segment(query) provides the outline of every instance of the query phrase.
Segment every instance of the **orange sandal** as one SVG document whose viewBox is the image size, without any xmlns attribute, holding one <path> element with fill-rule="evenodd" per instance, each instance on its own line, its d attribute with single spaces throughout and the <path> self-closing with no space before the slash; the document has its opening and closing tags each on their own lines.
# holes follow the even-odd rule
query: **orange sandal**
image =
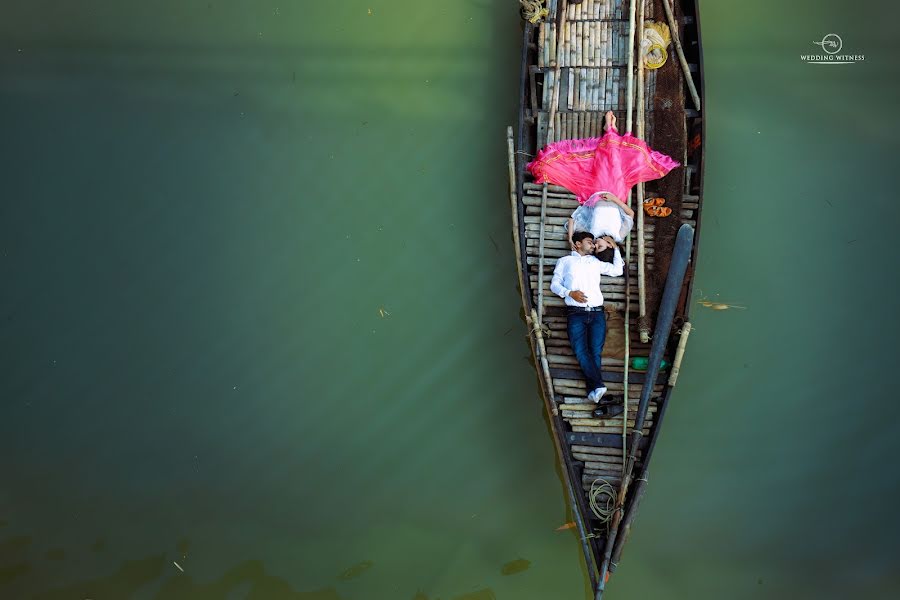
<svg viewBox="0 0 900 600">
<path fill-rule="evenodd" d="M 645 207 L 645 210 L 649 216 L 654 217 L 667 217 L 672 214 L 672 210 L 670 207 L 660 206 L 652 206 L 648 207 Z"/>
<path fill-rule="evenodd" d="M 657 211 L 665 202 L 665 198 L 659 197 L 655 197 L 653 198 L 648 198 L 644 200 L 643 205 L 645 212 L 650 216 L 658 216 Z"/>
</svg>

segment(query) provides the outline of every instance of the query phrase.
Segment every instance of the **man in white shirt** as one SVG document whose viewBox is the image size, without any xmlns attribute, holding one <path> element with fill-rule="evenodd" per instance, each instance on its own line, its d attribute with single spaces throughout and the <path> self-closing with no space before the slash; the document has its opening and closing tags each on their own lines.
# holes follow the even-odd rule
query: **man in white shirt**
<svg viewBox="0 0 900 600">
<path fill-rule="evenodd" d="M 624 263 L 618 247 L 610 237 L 594 239 L 591 233 L 584 231 L 574 233 L 572 240 L 575 248 L 571 255 L 560 258 L 556 265 L 550 287 L 551 291 L 564 299 L 567 306 L 567 333 L 574 353 L 587 379 L 588 399 L 597 403 L 607 391 L 602 378 L 601 367 L 601 355 L 606 335 L 606 321 L 600 284 L 601 275 L 617 277 L 623 275 Z M 593 251 L 614 248 L 613 263 L 603 262 L 593 255 Z"/>
</svg>

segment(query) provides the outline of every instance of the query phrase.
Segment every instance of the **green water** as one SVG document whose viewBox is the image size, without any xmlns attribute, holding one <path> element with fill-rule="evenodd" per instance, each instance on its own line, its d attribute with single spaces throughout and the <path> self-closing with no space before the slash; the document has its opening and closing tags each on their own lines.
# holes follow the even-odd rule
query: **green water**
<svg viewBox="0 0 900 600">
<path fill-rule="evenodd" d="M 0 191 L 0 361 L 0 598 L 79 599 L 540 599 L 589 597 L 575 533 L 553 531 L 569 519 L 519 312 L 506 193 L 505 126 L 515 119 L 520 31 L 512 2 L 114 2 L 8 2 L 0 26 Z M 695 331 L 655 459 L 650 488 L 622 565 L 609 586 L 611 598 L 890 598 L 898 595 L 900 471 L 895 468 L 897 406 L 890 382 L 898 330 L 893 234 L 900 215 L 893 181 L 900 95 L 894 52 L 897 11 L 871 2 L 831 5 L 729 2 L 703 2 L 708 132 L 706 198 L 697 286 L 706 296 L 749 308 L 694 314 Z M 816 67 L 799 60 L 832 30 L 867 60 L 857 65 Z"/>
</svg>

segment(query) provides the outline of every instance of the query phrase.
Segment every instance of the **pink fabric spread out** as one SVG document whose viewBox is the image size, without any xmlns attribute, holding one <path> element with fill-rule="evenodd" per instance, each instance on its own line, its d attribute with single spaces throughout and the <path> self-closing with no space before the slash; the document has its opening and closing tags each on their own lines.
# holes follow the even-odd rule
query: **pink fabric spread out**
<svg viewBox="0 0 900 600">
<path fill-rule="evenodd" d="M 609 191 L 625 202 L 628 194 L 635 184 L 661 178 L 680 164 L 669 156 L 653 150 L 644 142 L 628 133 L 621 135 L 612 126 L 601 138 L 563 140 L 550 144 L 540 151 L 535 161 L 527 165 L 538 184 L 548 183 L 565 187 L 575 194 L 580 204 L 584 204 L 596 192 Z"/>
</svg>

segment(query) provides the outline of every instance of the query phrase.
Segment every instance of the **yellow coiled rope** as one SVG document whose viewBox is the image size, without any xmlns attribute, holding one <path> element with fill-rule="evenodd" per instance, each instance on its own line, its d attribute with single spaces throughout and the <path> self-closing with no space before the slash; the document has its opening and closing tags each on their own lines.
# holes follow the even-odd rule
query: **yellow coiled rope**
<svg viewBox="0 0 900 600">
<path fill-rule="evenodd" d="M 549 15 L 549 12 L 547 8 L 543 6 L 543 0 L 519 0 L 521 7 L 521 11 L 523 18 L 534 24 Z"/>
</svg>

